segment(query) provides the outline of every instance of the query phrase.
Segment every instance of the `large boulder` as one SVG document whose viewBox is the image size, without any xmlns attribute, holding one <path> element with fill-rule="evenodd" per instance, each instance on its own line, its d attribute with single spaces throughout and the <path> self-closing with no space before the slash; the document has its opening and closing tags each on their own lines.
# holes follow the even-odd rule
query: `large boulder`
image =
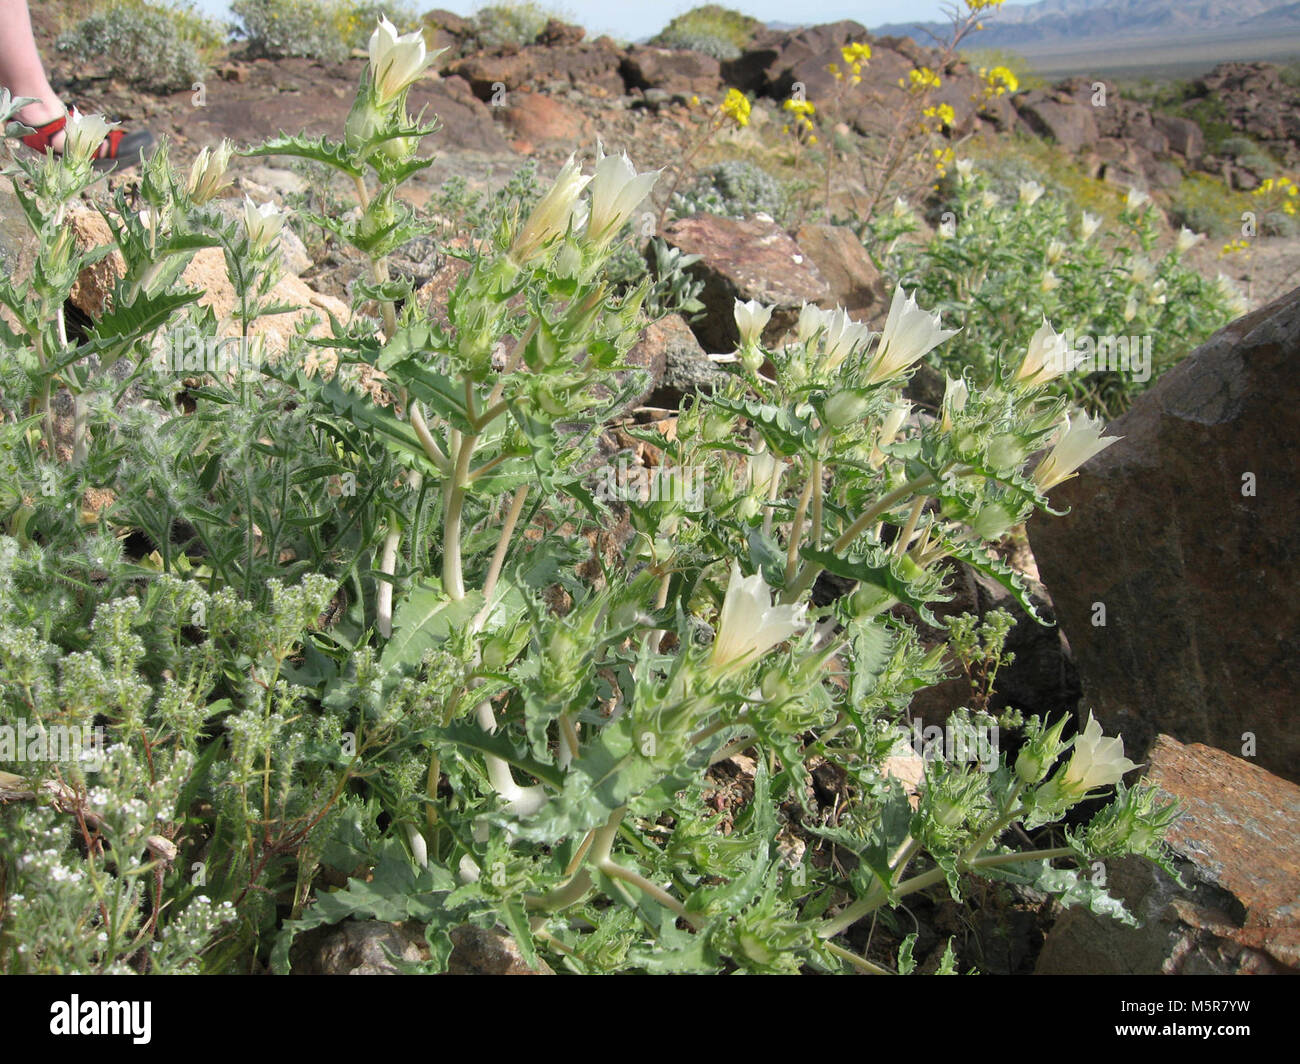
<svg viewBox="0 0 1300 1064">
<path fill-rule="evenodd" d="M 1051 139 L 1071 153 L 1096 143 L 1099 133 L 1091 107 L 1081 104 L 1069 97 L 1054 97 L 1041 90 L 1033 90 L 1014 96 L 1013 102 L 1020 116 L 1035 134 Z"/>
<path fill-rule="evenodd" d="M 803 302 L 824 304 L 831 298 L 830 286 L 812 261 L 788 235 L 770 219 L 760 215 L 741 221 L 703 213 L 674 221 L 663 234 L 666 242 L 688 254 L 698 254 L 702 258 L 689 269 L 705 282 L 700 298 L 708 310 L 693 327 L 695 334 L 710 353 L 734 351 L 740 338 L 734 320 L 734 301 L 755 300 L 775 308 L 764 336 L 770 340 L 778 338 L 795 324 Z"/>
<path fill-rule="evenodd" d="M 1080 670 L 1085 701 L 1109 729 L 1121 731 L 1140 755 L 1159 730 L 1185 742 L 1202 742 L 1251 757 L 1271 772 L 1300 781 L 1300 729 L 1296 725 L 1296 692 L 1300 690 L 1300 596 L 1300 551 L 1295 538 L 1295 499 L 1300 496 L 1300 469 L 1293 442 L 1300 433 L 1300 295 L 1299 289 L 1221 330 L 1167 374 L 1107 431 L 1125 438 L 1085 465 L 1081 476 L 1053 490 L 1053 503 L 1071 511 L 1066 518 L 1029 524 L 1033 551 Z"/>
<path fill-rule="evenodd" d="M 673 93 L 715 93 L 720 85 L 720 64 L 717 59 L 699 52 L 643 46 L 634 46 L 623 61 L 621 71 L 628 88 L 658 89 Z"/>
<path fill-rule="evenodd" d="M 798 246 L 811 260 L 828 283 L 830 290 L 829 305 L 843 307 L 857 320 L 865 321 L 869 318 L 882 314 L 886 300 L 886 286 L 878 269 L 859 238 L 847 227 L 810 223 L 801 227 L 794 236 Z"/>
<path fill-rule="evenodd" d="M 1068 910 L 1055 924 L 1038 959 L 1037 974 L 1213 974 L 1298 972 L 1300 967 L 1300 788 L 1228 753 L 1198 744 L 1184 745 L 1162 734 L 1151 752 L 1146 781 L 1159 789 L 1163 798 L 1176 800 L 1184 811 L 1166 836 L 1182 884 L 1145 859 L 1127 858 L 1101 870 L 1110 893 L 1122 900 L 1142 925 L 1138 929 L 1079 907 Z"/>
</svg>

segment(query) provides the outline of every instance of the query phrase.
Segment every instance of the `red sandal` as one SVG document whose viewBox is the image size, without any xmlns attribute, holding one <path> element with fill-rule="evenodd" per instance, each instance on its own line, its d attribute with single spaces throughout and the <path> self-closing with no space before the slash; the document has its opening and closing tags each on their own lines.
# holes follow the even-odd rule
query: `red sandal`
<svg viewBox="0 0 1300 1064">
<path fill-rule="evenodd" d="M 129 133 L 120 129 L 111 129 L 104 140 L 108 151 L 92 160 L 92 166 L 96 171 L 105 172 L 116 168 L 127 169 L 138 165 L 144 153 L 154 142 L 153 135 L 145 129 Z M 35 129 L 34 133 L 21 137 L 23 143 L 37 152 L 53 151 L 50 140 L 65 128 L 68 115 L 65 114 Z M 75 113 L 75 107 L 69 110 Z"/>
</svg>

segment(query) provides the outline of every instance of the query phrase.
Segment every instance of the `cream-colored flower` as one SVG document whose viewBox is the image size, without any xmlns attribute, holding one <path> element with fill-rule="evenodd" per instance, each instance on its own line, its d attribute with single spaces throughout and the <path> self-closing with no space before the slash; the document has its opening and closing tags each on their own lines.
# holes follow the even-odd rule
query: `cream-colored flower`
<svg viewBox="0 0 1300 1064">
<path fill-rule="evenodd" d="M 1030 180 L 1019 184 L 1019 198 L 1021 203 L 1027 206 L 1031 206 L 1038 201 L 1044 193 L 1045 189 L 1042 185 L 1035 181 Z"/>
<path fill-rule="evenodd" d="M 945 394 L 942 407 L 941 429 L 945 431 L 951 430 L 953 426 L 953 415 L 963 411 L 969 397 L 969 388 L 964 378 L 952 378 L 945 375 Z"/>
<path fill-rule="evenodd" d="M 191 167 L 187 185 L 187 192 L 195 204 L 204 204 L 217 197 L 227 185 L 224 181 L 229 161 L 233 153 L 233 146 L 229 140 L 223 139 L 216 149 L 203 148 Z"/>
<path fill-rule="evenodd" d="M 1061 282 L 1059 278 L 1052 269 L 1048 268 L 1045 272 L 1040 281 L 1040 290 L 1044 293 L 1049 293 L 1058 288 Z"/>
<path fill-rule="evenodd" d="M 1065 256 L 1067 249 L 1066 245 L 1059 240 L 1053 239 L 1049 244 L 1045 252 L 1045 261 L 1050 265 L 1054 265 L 1060 262 Z"/>
<path fill-rule="evenodd" d="M 1033 478 L 1040 491 L 1045 492 L 1076 475 L 1075 471 L 1097 454 L 1123 437 L 1101 437 L 1104 422 L 1100 418 L 1094 419 L 1082 411 L 1078 411 L 1073 417 L 1069 418 L 1058 434 L 1051 450 L 1036 469 Z"/>
<path fill-rule="evenodd" d="M 1124 321 L 1127 323 L 1131 322 L 1136 315 L 1138 308 L 1138 304 L 1136 294 L 1130 293 L 1127 298 L 1123 314 Z"/>
<path fill-rule="evenodd" d="M 1143 257 L 1139 256 L 1134 258 L 1130 268 L 1130 275 L 1132 282 L 1140 286 L 1145 286 L 1150 282 L 1154 274 L 1154 268 L 1151 262 Z"/>
<path fill-rule="evenodd" d="M 730 580 L 719 619 L 717 633 L 709 661 L 716 668 L 725 668 L 750 661 L 799 632 L 806 626 L 805 613 L 807 604 L 789 605 L 773 605 L 770 590 L 759 573 L 747 578 L 742 577 L 738 563 L 733 561 Z"/>
<path fill-rule="evenodd" d="M 784 463 L 768 451 L 764 450 L 749 456 L 747 460 L 747 476 L 750 492 L 763 499 L 768 499 L 776 494 L 784 469 Z"/>
<path fill-rule="evenodd" d="M 1185 254 L 1206 238 L 1205 234 L 1195 232 L 1183 225 L 1176 239 L 1176 250 L 1179 255 Z"/>
<path fill-rule="evenodd" d="M 959 176 L 963 183 L 970 180 L 973 176 L 974 170 L 973 160 L 969 159 L 958 159 L 956 162 L 956 169 Z"/>
<path fill-rule="evenodd" d="M 660 174 L 659 170 L 638 174 L 626 154 L 606 155 L 598 141 L 596 168 L 591 183 L 591 204 L 586 233 L 588 241 L 599 248 L 620 232 L 650 192 Z"/>
<path fill-rule="evenodd" d="M 421 77 L 429 65 L 443 50 L 431 54 L 427 52 L 423 33 L 419 30 L 399 36 L 394 25 L 384 16 L 370 37 L 368 48 L 373 89 L 376 102 L 383 106 L 397 99 L 407 88 Z"/>
<path fill-rule="evenodd" d="M 1138 766 L 1125 756 L 1122 737 L 1104 738 L 1101 727 L 1090 712 L 1087 726 L 1076 738 L 1072 756 L 1060 780 L 1061 788 L 1080 796 L 1097 789 L 1115 784 L 1128 772 Z"/>
<path fill-rule="evenodd" d="M 827 314 L 814 304 L 804 303 L 802 304 L 796 328 L 796 334 L 800 342 L 807 345 L 819 331 L 825 327 Z"/>
<path fill-rule="evenodd" d="M 1081 218 L 1080 225 L 1080 236 L 1082 241 L 1086 242 L 1094 235 L 1099 228 L 1102 222 L 1101 217 L 1092 214 L 1088 212 L 1084 212 Z"/>
<path fill-rule="evenodd" d="M 878 437 L 874 443 L 869 463 L 873 469 L 878 469 L 884 463 L 886 456 L 881 448 L 888 446 L 894 442 L 911 412 L 911 404 L 905 401 L 900 404 L 891 408 L 882 424 Z"/>
<path fill-rule="evenodd" d="M 538 203 L 514 239 L 509 254 L 512 260 L 519 265 L 527 264 L 541 252 L 551 240 L 567 231 L 572 221 L 577 225 L 585 215 L 585 205 L 580 204 L 579 198 L 590 180 L 590 176 L 582 174 L 574 155 L 570 155 L 554 183 Z"/>
<path fill-rule="evenodd" d="M 875 335 L 867 326 L 854 321 L 850 317 L 842 307 L 825 314 L 823 319 L 825 328 L 823 340 L 825 355 L 821 368 L 825 371 L 836 369 L 854 350 L 865 350 Z"/>
<path fill-rule="evenodd" d="M 887 380 L 901 373 L 935 347 L 961 330 L 943 330 L 940 313 L 931 314 L 917 307 L 914 296 L 906 296 L 900 284 L 896 289 L 881 337 L 874 356 L 866 383 L 871 384 Z"/>
<path fill-rule="evenodd" d="M 1126 196 L 1125 204 L 1126 210 L 1131 212 L 1137 210 L 1148 202 L 1150 198 L 1148 194 L 1137 188 L 1130 188 Z"/>
<path fill-rule="evenodd" d="M 266 250 L 282 229 L 285 217 L 274 204 L 268 202 L 260 205 L 256 204 L 246 195 L 244 199 L 244 218 L 250 244 L 254 251 L 260 252 Z"/>
<path fill-rule="evenodd" d="M 740 348 L 752 348 L 757 346 L 773 312 L 773 306 L 764 306 L 754 299 L 744 303 L 737 299 L 734 303 L 733 314 L 740 336 Z"/>
<path fill-rule="evenodd" d="M 1044 316 L 1042 323 L 1031 339 L 1027 352 L 1014 378 L 1015 383 L 1036 387 L 1046 384 L 1074 368 L 1079 358 L 1071 355 L 1067 339 L 1056 332 Z"/>
<path fill-rule="evenodd" d="M 73 109 L 68 114 L 65 127 L 64 159 L 72 163 L 83 163 L 95 157 L 110 130 L 116 128 L 118 124 L 108 122 L 102 114 L 83 115 Z"/>
<path fill-rule="evenodd" d="M 989 190 L 985 190 L 981 195 L 981 205 L 985 211 L 990 211 L 1000 204 L 1000 199 L 996 194 Z"/>
</svg>

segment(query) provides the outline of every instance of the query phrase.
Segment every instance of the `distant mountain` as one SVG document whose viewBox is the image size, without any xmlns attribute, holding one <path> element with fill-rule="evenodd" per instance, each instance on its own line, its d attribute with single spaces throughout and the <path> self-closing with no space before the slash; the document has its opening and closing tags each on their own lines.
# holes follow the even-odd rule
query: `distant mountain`
<svg viewBox="0 0 1300 1064">
<path fill-rule="evenodd" d="M 1008 4 L 989 15 L 985 30 L 967 39 L 974 47 L 986 48 L 1050 46 L 1106 39 L 1156 37 L 1165 39 L 1242 34 L 1300 34 L 1300 4 L 1293 0 L 1042 0 L 1032 4 Z M 872 28 L 873 34 L 909 36 L 928 42 L 928 34 L 945 38 L 951 26 L 940 22 L 889 24 Z"/>
</svg>

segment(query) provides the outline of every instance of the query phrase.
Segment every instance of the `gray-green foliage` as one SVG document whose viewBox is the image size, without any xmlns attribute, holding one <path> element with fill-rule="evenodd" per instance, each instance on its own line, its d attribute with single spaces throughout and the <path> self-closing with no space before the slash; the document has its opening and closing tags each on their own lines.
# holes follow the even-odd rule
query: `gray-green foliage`
<svg viewBox="0 0 1300 1064">
<path fill-rule="evenodd" d="M 271 58 L 300 57 L 339 61 L 347 56 L 349 45 L 336 18 L 338 5 L 324 0 L 236 0 L 230 7 L 240 22 L 236 32 L 245 39 L 252 54 Z"/>
<path fill-rule="evenodd" d="M 150 91 L 171 92 L 189 88 L 204 77 L 205 67 L 198 44 L 178 31 L 178 21 L 174 12 L 162 6 L 126 3 L 113 5 L 86 18 L 58 38 L 56 44 L 58 50 L 110 76 Z"/>
<path fill-rule="evenodd" d="M 739 219 L 763 212 L 778 220 L 783 218 L 786 207 L 786 197 L 780 182 L 755 164 L 746 160 L 729 160 L 703 168 L 687 191 L 675 194 L 672 208 L 679 217 L 695 213 L 709 213 Z"/>
<path fill-rule="evenodd" d="M 742 50 L 732 41 L 718 35 L 689 30 L 665 31 L 656 41 L 662 47 L 694 51 L 711 56 L 721 61 L 733 60 L 740 56 Z"/>
</svg>

